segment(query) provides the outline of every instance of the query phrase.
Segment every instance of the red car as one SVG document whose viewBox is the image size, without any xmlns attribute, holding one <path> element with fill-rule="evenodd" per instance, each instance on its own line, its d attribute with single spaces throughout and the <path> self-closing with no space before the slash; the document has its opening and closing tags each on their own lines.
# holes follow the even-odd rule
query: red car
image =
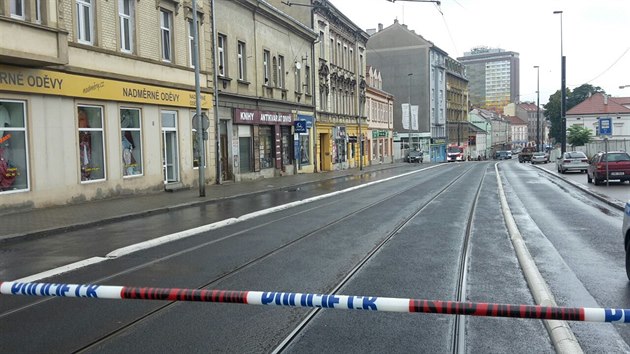
<svg viewBox="0 0 630 354">
<path fill-rule="evenodd" d="M 597 185 L 607 180 L 620 180 L 621 182 L 630 181 L 630 154 L 623 151 L 609 151 L 608 153 L 600 152 L 594 155 L 590 161 L 587 170 L 587 182 Z M 608 176 L 605 174 L 608 170 Z"/>
</svg>

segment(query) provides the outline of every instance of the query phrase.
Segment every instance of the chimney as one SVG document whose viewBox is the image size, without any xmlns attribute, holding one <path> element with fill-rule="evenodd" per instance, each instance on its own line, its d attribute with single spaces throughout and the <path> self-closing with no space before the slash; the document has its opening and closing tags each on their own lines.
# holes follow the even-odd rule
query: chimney
<svg viewBox="0 0 630 354">
<path fill-rule="evenodd" d="M 607 105 L 608 103 L 608 96 L 607 94 L 603 94 L 604 100 L 604 105 Z"/>
<path fill-rule="evenodd" d="M 402 24 L 403 28 L 407 29 L 407 24 Z"/>
<path fill-rule="evenodd" d="M 383 30 L 383 25 L 382 23 L 378 23 L 378 30 L 379 32 Z"/>
</svg>

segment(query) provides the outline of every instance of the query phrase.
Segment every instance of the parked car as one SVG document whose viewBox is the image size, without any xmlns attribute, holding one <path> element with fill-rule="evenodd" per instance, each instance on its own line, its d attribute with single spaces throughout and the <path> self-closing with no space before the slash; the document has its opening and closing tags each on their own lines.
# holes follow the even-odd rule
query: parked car
<svg viewBox="0 0 630 354">
<path fill-rule="evenodd" d="M 586 172 L 589 165 L 589 161 L 587 157 L 583 152 L 579 151 L 570 151 L 565 153 L 559 157 L 556 163 L 558 172 L 563 174 L 568 171 L 578 171 L 582 173 Z"/>
<path fill-rule="evenodd" d="M 512 152 L 510 151 L 505 151 L 507 155 L 507 157 L 508 159 L 512 159 Z"/>
<path fill-rule="evenodd" d="M 630 251 L 629 247 L 630 243 L 630 200 L 625 205 L 624 215 L 623 219 L 622 228 L 622 236 L 624 240 L 624 248 L 626 252 L 625 262 L 626 268 L 626 273 L 629 280 L 630 280 Z"/>
<path fill-rule="evenodd" d="M 600 152 L 592 157 L 587 168 L 587 182 L 596 184 L 597 185 L 606 180 L 620 180 L 621 182 L 630 181 L 630 154 L 623 151 L 609 151 L 608 153 Z M 606 173 L 608 170 L 608 176 Z"/>
<path fill-rule="evenodd" d="M 415 151 L 415 150 L 409 152 L 406 157 L 406 161 L 412 163 L 410 162 L 422 163 L 423 161 L 423 152 L 421 151 Z"/>
<path fill-rule="evenodd" d="M 541 163 L 548 163 L 549 161 L 549 155 L 544 152 L 536 152 L 534 153 L 533 153 L 530 160 L 532 164 Z"/>
</svg>

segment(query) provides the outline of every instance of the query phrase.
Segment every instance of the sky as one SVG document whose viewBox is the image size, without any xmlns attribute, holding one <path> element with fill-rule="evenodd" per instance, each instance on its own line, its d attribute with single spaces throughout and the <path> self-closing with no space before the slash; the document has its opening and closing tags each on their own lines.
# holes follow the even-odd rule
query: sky
<svg viewBox="0 0 630 354">
<path fill-rule="evenodd" d="M 566 60 L 566 84 L 571 90 L 585 83 L 600 87 L 614 97 L 630 97 L 630 87 L 619 89 L 623 85 L 630 85 L 630 0 L 442 0 L 440 5 L 428 2 L 377 0 L 329 0 L 333 5 L 363 30 L 377 29 L 380 22 L 385 28 L 393 24 L 396 19 L 427 39 L 456 59 L 473 48 L 482 46 L 520 53 L 520 100 L 536 103 L 537 97 L 537 83 L 539 83 L 541 105 L 547 103 L 550 95 L 561 89 L 561 48 Z M 561 10 L 563 15 L 552 13 Z"/>
</svg>

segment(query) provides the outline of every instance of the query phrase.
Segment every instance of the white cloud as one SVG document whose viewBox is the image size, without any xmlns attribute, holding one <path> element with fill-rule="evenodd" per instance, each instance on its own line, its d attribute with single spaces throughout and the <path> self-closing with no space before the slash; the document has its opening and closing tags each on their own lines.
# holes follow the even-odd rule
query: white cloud
<svg viewBox="0 0 630 354">
<path fill-rule="evenodd" d="M 560 89 L 560 40 L 561 36 L 560 15 L 552 13 L 556 10 L 562 10 L 562 50 L 567 59 L 567 85 L 572 88 L 588 83 L 594 86 L 599 86 L 614 96 L 630 96 L 630 88 L 619 89 L 619 85 L 630 85 L 630 0 L 529 0 L 525 1 L 503 0 L 442 0 L 439 7 L 433 3 L 414 2 L 398 0 L 394 3 L 384 0 L 330 0 L 332 4 L 362 29 L 377 28 L 379 22 L 386 28 L 396 19 L 456 58 L 476 46 L 498 47 L 519 53 L 520 63 L 520 92 L 522 101 L 536 101 L 536 65 L 540 66 L 540 102 L 547 103 L 549 95 Z"/>
</svg>

